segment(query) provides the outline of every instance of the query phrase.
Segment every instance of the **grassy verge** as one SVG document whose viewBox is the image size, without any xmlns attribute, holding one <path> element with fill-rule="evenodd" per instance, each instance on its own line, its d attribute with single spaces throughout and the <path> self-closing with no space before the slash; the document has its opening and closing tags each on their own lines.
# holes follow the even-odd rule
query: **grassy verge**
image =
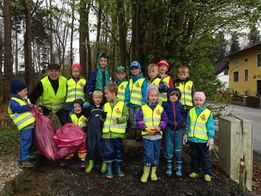
<svg viewBox="0 0 261 196">
<path fill-rule="evenodd" d="M 0 131 L 0 156 L 5 155 L 3 154 L 17 153 L 17 151 L 19 143 L 19 132 L 14 128 L 1 128 Z"/>
</svg>

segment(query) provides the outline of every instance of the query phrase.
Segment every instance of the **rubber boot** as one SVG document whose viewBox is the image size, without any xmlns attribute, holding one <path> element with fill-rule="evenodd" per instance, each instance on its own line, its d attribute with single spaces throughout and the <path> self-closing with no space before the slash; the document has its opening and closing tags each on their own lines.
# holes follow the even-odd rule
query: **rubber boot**
<svg viewBox="0 0 261 196">
<path fill-rule="evenodd" d="M 151 167 L 147 166 L 144 166 L 143 169 L 143 174 L 140 180 L 142 183 L 147 183 L 150 172 Z"/>
<path fill-rule="evenodd" d="M 158 179 L 156 173 L 157 167 L 155 166 L 153 166 L 151 170 L 151 181 L 157 181 Z"/>
<path fill-rule="evenodd" d="M 167 160 L 167 166 L 166 175 L 168 176 L 172 176 L 172 172 L 173 168 L 172 160 Z"/>
<path fill-rule="evenodd" d="M 120 177 L 123 177 L 124 175 L 124 174 L 121 169 L 121 162 L 116 162 L 115 167 L 116 171 L 116 175 Z"/>
<path fill-rule="evenodd" d="M 105 173 L 106 171 L 106 163 L 104 162 L 102 162 L 101 173 Z"/>
<path fill-rule="evenodd" d="M 182 177 L 182 163 L 177 163 L 176 168 L 176 175 L 178 178 Z"/>
<path fill-rule="evenodd" d="M 94 166 L 94 161 L 93 160 L 89 160 L 89 162 L 87 166 L 85 171 L 86 173 L 90 173 L 92 170 Z"/>
<path fill-rule="evenodd" d="M 106 174 L 106 178 L 109 179 L 113 178 L 112 169 L 112 162 L 107 162 L 107 167 Z"/>
</svg>

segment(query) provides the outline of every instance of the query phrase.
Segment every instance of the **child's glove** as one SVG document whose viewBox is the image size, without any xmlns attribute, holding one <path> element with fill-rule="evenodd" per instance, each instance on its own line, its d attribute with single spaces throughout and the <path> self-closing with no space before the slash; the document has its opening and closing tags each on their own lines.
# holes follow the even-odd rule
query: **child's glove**
<svg viewBox="0 0 261 196">
<path fill-rule="evenodd" d="M 155 133 L 155 129 L 153 128 L 145 128 L 145 131 L 149 134 L 154 134 Z"/>
<path fill-rule="evenodd" d="M 212 150 L 214 145 L 214 140 L 215 139 L 211 138 L 209 140 L 208 138 L 207 147 L 210 149 L 208 150 Z"/>
<path fill-rule="evenodd" d="M 36 107 L 34 104 L 29 104 L 30 109 L 32 109 Z"/>
<path fill-rule="evenodd" d="M 183 137 L 183 145 L 187 145 L 186 144 L 188 140 L 187 135 L 186 133 Z"/>
<path fill-rule="evenodd" d="M 83 107 L 83 109 L 85 109 L 89 107 L 90 105 L 90 103 L 88 102 L 84 102 Z"/>
</svg>

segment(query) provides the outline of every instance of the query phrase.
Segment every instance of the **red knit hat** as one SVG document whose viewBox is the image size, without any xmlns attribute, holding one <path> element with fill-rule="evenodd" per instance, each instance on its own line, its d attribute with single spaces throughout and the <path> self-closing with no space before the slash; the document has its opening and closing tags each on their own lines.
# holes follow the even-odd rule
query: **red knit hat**
<svg viewBox="0 0 261 196">
<path fill-rule="evenodd" d="M 158 66 L 162 65 L 166 65 L 168 69 L 169 67 L 169 65 L 167 61 L 166 60 L 162 60 L 157 63 Z"/>
<path fill-rule="evenodd" d="M 81 65 L 79 64 L 72 64 L 71 67 L 71 69 L 76 68 L 78 68 L 81 72 Z"/>
</svg>

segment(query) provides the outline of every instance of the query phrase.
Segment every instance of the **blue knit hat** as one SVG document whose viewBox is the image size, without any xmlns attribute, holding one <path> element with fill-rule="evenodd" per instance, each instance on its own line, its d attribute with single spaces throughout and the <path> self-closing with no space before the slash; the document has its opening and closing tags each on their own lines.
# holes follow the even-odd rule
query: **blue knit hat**
<svg viewBox="0 0 261 196">
<path fill-rule="evenodd" d="M 170 88 L 169 88 L 167 92 L 167 97 L 169 97 L 172 92 L 176 91 L 178 94 L 178 98 L 182 97 L 181 96 L 181 93 L 179 89 L 174 87 Z"/>
<path fill-rule="evenodd" d="M 138 61 L 134 61 L 130 64 L 130 68 L 135 67 L 139 69 L 141 69 L 141 66 L 139 62 Z"/>
<path fill-rule="evenodd" d="M 10 86 L 10 90 L 12 94 L 16 94 L 26 88 L 27 88 L 27 86 L 24 81 L 19 80 L 15 79 L 17 80 L 12 80 Z"/>
</svg>

